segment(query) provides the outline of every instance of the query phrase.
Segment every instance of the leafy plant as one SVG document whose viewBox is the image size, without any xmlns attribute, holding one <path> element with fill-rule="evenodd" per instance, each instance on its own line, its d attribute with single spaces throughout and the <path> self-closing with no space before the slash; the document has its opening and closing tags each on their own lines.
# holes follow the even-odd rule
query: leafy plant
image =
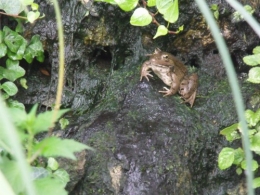
<svg viewBox="0 0 260 195">
<path fill-rule="evenodd" d="M 135 9 L 130 19 L 130 23 L 134 26 L 145 26 L 154 23 L 158 26 L 156 34 L 153 38 L 157 38 L 159 36 L 165 35 L 169 33 L 170 34 L 176 34 L 183 30 L 183 26 L 179 27 L 180 28 L 176 31 L 171 31 L 168 29 L 169 25 L 169 23 L 174 23 L 178 20 L 179 14 L 179 7 L 178 0 L 148 0 L 147 2 L 143 0 L 142 2 L 142 6 L 136 8 L 138 4 L 139 0 L 96 0 L 94 1 L 104 2 L 112 4 L 117 5 L 123 10 L 127 12 L 132 10 Z M 167 23 L 167 25 L 159 24 L 155 17 L 156 15 L 157 17 L 158 11 L 159 12 Z M 150 11 L 149 9 L 154 7 L 158 10 L 155 14 Z"/>
<path fill-rule="evenodd" d="M 244 19 L 243 15 L 242 15 L 237 11 L 235 11 L 232 15 L 232 22 L 235 23 L 242 21 L 244 21 Z M 250 6 L 249 5 L 245 5 L 244 8 L 251 16 L 253 14 L 255 10 Z"/>
<path fill-rule="evenodd" d="M 2 96 L 5 100 L 11 96 L 14 96 L 19 90 L 14 82 L 19 78 L 25 75 L 25 71 L 19 64 L 19 60 L 25 59 L 28 63 L 32 63 L 32 62 L 35 57 L 38 61 L 43 62 L 44 58 L 44 53 L 43 49 L 42 44 L 38 35 L 33 36 L 29 42 L 18 33 L 5 26 L 1 32 L 0 30 L 0 57 L 6 60 L 6 66 L 0 66 L 0 88 L 2 92 Z M 26 83 L 25 78 L 19 83 L 26 88 Z"/>
<path fill-rule="evenodd" d="M 254 67 L 250 69 L 248 76 L 249 77 L 248 80 L 249 81 L 253 83 L 260 83 L 260 67 L 256 65 L 260 65 L 260 46 L 258 46 L 253 49 L 253 54 L 245 57 L 243 59 L 244 63 L 245 63 L 250 66 L 254 66 Z"/>
<path fill-rule="evenodd" d="M 23 19 L 28 21 L 31 23 L 40 18 L 44 17 L 44 15 L 40 17 L 40 12 L 38 11 L 39 7 L 40 6 L 36 3 L 34 3 L 34 0 L 1 0 L 0 3 L 0 10 L 6 11 L 5 12 L 0 12 L 0 14 L 2 14 L 14 17 L 15 18 Z M 28 7 L 31 10 L 29 11 L 28 12 Z M 26 17 L 22 16 L 21 15 L 26 15 Z M 19 15 L 20 14 L 20 17 Z"/>
<path fill-rule="evenodd" d="M 30 165 L 31 163 L 31 168 L 33 179 L 39 194 L 55 194 L 54 191 L 59 191 L 59 194 L 67 194 L 64 188 L 69 180 L 68 173 L 62 169 L 58 169 L 58 162 L 52 157 L 63 157 L 76 160 L 74 153 L 86 149 L 92 149 L 89 147 L 76 141 L 68 139 L 63 139 L 53 136 L 45 138 L 41 140 L 35 138 L 40 133 L 48 131 L 52 126 L 53 111 L 49 111 L 36 115 L 37 105 L 35 105 L 28 114 L 23 109 L 17 108 L 10 108 L 10 114 L 14 123 L 17 127 L 20 139 L 26 152 L 26 158 Z M 0 168 L 11 185 L 16 194 L 22 193 L 24 190 L 24 186 L 20 185 L 20 174 L 16 159 L 12 155 L 12 148 L 6 136 L 6 132 L 0 129 L 0 147 L 2 150 L 0 157 Z M 39 157 L 45 157 L 49 159 L 46 168 L 40 162 Z M 60 110 L 56 116 L 55 121 L 62 115 L 68 111 L 68 109 L 64 110 Z"/>
<path fill-rule="evenodd" d="M 218 164 L 220 169 L 223 170 L 228 168 L 235 164 L 236 168 L 236 173 L 240 175 L 243 172 L 241 171 L 246 169 L 246 164 L 244 150 L 240 148 L 235 149 L 227 147 L 224 147 L 221 151 L 218 158 Z M 249 130 L 250 150 L 254 152 L 258 155 L 260 154 L 260 108 L 255 112 L 249 109 L 245 111 L 245 115 Z M 229 142 L 232 142 L 237 139 L 241 139 L 241 134 L 242 132 L 239 123 L 236 123 L 224 129 L 219 134 L 224 135 Z M 258 46 L 253 49 L 253 55 L 250 55 L 243 58 L 244 63 L 250 66 L 256 66 L 260 64 L 260 46 Z M 250 69 L 248 76 L 248 81 L 255 83 L 260 83 L 260 67 L 255 67 Z M 260 177 L 258 177 L 253 180 L 253 184 L 254 188 L 260 187 Z M 252 164 L 252 171 L 256 171 L 258 169 L 259 165 L 257 161 L 253 159 Z"/>
<path fill-rule="evenodd" d="M 213 12 L 213 14 L 216 20 L 220 19 L 219 18 L 219 9 L 218 4 L 212 4 L 211 7 L 210 7 Z"/>
</svg>

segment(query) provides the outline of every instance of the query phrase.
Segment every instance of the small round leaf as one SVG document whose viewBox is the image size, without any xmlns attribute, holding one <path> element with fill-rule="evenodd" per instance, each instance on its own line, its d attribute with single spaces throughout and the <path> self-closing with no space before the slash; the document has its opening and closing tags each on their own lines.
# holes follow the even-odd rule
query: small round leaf
<svg viewBox="0 0 260 195">
<path fill-rule="evenodd" d="M 3 83 L 1 87 L 2 87 L 2 88 L 9 96 L 13 96 L 14 95 L 18 92 L 18 88 L 16 86 L 13 82 L 8 81 L 4 83 Z"/>
<path fill-rule="evenodd" d="M 226 169 L 230 167 L 234 161 L 234 150 L 235 149 L 226 147 L 224 148 L 223 148 L 219 154 L 218 161 L 218 165 L 221 170 L 222 170 Z"/>
<path fill-rule="evenodd" d="M 152 17 L 147 10 L 148 9 L 142 8 L 137 8 L 134 12 L 132 16 L 131 15 L 130 23 L 135 26 L 145 26 L 151 23 L 152 21 Z"/>
<path fill-rule="evenodd" d="M 247 80 L 253 83 L 260 83 L 260 67 L 253 67 L 255 68 L 251 68 L 248 75 L 249 78 Z"/>
<path fill-rule="evenodd" d="M 154 37 L 152 38 L 154 39 L 158 37 L 158 36 L 162 36 L 167 34 L 168 33 L 168 29 L 163 25 L 160 25 L 157 29 L 157 31 Z"/>
</svg>

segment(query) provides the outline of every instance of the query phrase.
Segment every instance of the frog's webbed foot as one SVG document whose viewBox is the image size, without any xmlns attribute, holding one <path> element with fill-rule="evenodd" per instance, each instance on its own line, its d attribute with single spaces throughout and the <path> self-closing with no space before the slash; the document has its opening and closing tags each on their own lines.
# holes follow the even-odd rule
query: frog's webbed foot
<svg viewBox="0 0 260 195">
<path fill-rule="evenodd" d="M 166 88 L 168 87 L 164 87 L 165 91 L 158 91 L 161 93 L 166 94 L 162 96 L 165 96 L 163 97 L 175 94 L 173 90 L 171 89 Z"/>
<path fill-rule="evenodd" d="M 181 103 L 189 103 L 191 107 L 191 109 L 193 105 L 196 97 L 196 92 L 198 91 L 194 91 L 194 93 L 188 98 L 180 97 L 185 100 Z"/>
<path fill-rule="evenodd" d="M 142 81 L 143 76 L 144 77 L 148 80 L 146 81 L 149 81 L 149 77 L 147 76 L 153 77 L 153 75 L 149 73 L 151 73 L 151 71 L 143 70 L 141 73 L 140 81 Z"/>
</svg>

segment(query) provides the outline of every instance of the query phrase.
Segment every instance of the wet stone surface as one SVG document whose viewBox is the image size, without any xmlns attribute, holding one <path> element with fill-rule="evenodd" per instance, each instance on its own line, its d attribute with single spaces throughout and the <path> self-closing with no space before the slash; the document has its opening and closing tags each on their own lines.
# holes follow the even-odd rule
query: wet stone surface
<svg viewBox="0 0 260 195">
<path fill-rule="evenodd" d="M 237 176 L 234 168 L 224 171 L 220 171 L 217 166 L 217 155 L 224 146 L 230 146 L 219 133 L 220 130 L 236 122 L 237 118 L 229 85 L 222 62 L 208 28 L 194 1 L 180 1 L 180 20 L 169 28 L 176 29 L 184 23 L 185 30 L 178 35 L 172 35 L 151 39 L 156 30 L 154 25 L 142 28 L 134 27 L 129 24 L 130 13 L 125 13 L 117 7 L 102 3 L 93 3 L 98 15 L 84 17 L 86 9 L 80 1 L 68 0 L 60 0 L 65 32 L 65 45 L 66 81 L 64 86 L 63 107 L 73 108 L 74 114 L 67 116 L 71 124 L 65 131 L 59 132 L 60 137 L 73 138 L 96 148 L 95 152 L 88 151 L 79 154 L 79 161 L 74 163 L 63 161 L 64 166 L 70 172 L 71 182 L 68 186 L 71 195 L 107 195 L 111 194 L 124 195 L 201 195 L 246 194 L 244 176 Z M 50 4 L 41 2 L 40 6 L 46 17 L 28 28 L 29 34 L 40 34 L 47 56 L 46 66 L 50 68 L 50 76 L 42 75 L 38 68 L 28 71 L 26 76 L 29 89 L 20 91 L 17 97 L 20 101 L 28 105 L 39 103 L 49 108 L 55 97 L 58 73 L 58 53 L 56 24 L 53 9 Z M 141 64 L 148 59 L 145 55 L 153 52 L 155 48 L 172 53 L 186 65 L 195 68 L 199 78 L 199 86 L 196 100 L 192 109 L 187 105 L 181 103 L 180 96 L 163 97 L 158 91 L 163 89 L 165 85 L 155 76 L 149 81 L 139 81 Z M 258 42 L 254 40 L 259 40 L 250 28 L 242 28 L 245 23 L 232 24 L 230 18 L 231 8 L 224 3 L 227 12 L 221 14 L 218 22 L 230 49 L 242 89 L 244 100 L 250 108 L 250 97 L 258 91 L 257 87 L 247 83 L 241 75 L 247 72 L 240 56 L 248 55 Z M 247 35 L 247 43 L 243 42 L 244 33 Z M 207 1 L 211 4 L 220 1 Z M 236 147 L 241 144 L 235 143 Z"/>
</svg>

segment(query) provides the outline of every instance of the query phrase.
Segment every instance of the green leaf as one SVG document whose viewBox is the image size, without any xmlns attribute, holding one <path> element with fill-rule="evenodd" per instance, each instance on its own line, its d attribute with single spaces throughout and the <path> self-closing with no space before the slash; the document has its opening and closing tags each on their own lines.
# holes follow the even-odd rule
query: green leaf
<svg viewBox="0 0 260 195">
<path fill-rule="evenodd" d="M 260 187 L 260 177 L 256 177 L 258 178 L 254 178 L 253 181 L 253 188 L 257 188 Z"/>
<path fill-rule="evenodd" d="M 220 134 L 225 136 L 227 140 L 227 141 L 231 142 L 235 140 L 240 138 L 240 135 L 237 130 L 238 128 L 238 123 L 236 123 L 220 131 Z"/>
<path fill-rule="evenodd" d="M 46 169 L 42 167 L 31 167 L 32 173 L 32 179 L 34 180 L 42 178 L 44 178 L 50 175 L 50 172 Z"/>
<path fill-rule="evenodd" d="M 212 4 L 211 6 L 211 10 L 215 11 L 218 10 L 218 5 L 216 4 Z"/>
<path fill-rule="evenodd" d="M 252 160 L 252 171 L 256 171 L 254 170 L 258 169 L 259 166 L 257 162 L 258 161 Z M 245 160 L 241 162 L 241 168 L 245 170 L 246 170 L 247 166 L 246 165 L 246 160 Z"/>
<path fill-rule="evenodd" d="M 25 108 L 24 104 L 21 103 L 16 100 L 9 99 L 7 102 L 8 107 L 11 108 L 17 108 L 21 110 L 25 110 Z"/>
<path fill-rule="evenodd" d="M 28 12 L 27 16 L 27 20 L 31 23 L 32 23 L 37 19 L 39 18 L 40 14 L 40 12 L 38 11 L 31 11 L 29 12 Z"/>
<path fill-rule="evenodd" d="M 3 77 L 11 81 L 15 81 L 16 79 L 21 77 L 25 75 L 25 70 L 21 67 L 19 65 L 19 61 L 15 61 L 13 60 L 7 59 L 6 63 L 6 67 L 8 68 L 4 69 L 3 70 Z"/>
<path fill-rule="evenodd" d="M 52 121 L 54 121 L 56 122 L 58 118 L 59 118 L 65 113 L 69 111 L 69 109 L 62 109 L 64 110 L 59 110 L 56 115 L 56 117 L 57 118 L 53 119 L 54 115 L 53 116 L 54 111 L 47 111 L 43 113 L 40 113 L 36 118 L 33 124 L 32 125 L 32 129 L 34 133 L 35 134 L 46 131 L 48 131 L 49 128 L 52 127 Z"/>
<path fill-rule="evenodd" d="M 16 54 L 19 55 L 23 54 L 26 46 L 27 42 L 23 37 L 16 32 L 11 30 L 11 29 L 6 26 L 5 26 L 3 30 L 3 31 L 5 34 L 5 36 L 4 41 L 9 50 L 14 53 L 18 53 Z"/>
<path fill-rule="evenodd" d="M 130 21 L 131 25 L 138 26 L 144 26 L 150 24 L 152 21 L 152 17 L 149 13 L 147 9 L 143 8 L 137 8 L 134 12 L 132 16 L 131 17 Z"/>
<path fill-rule="evenodd" d="M 25 78 L 21 78 L 20 81 L 21 86 L 26 89 L 28 89 L 27 82 L 27 81 Z"/>
<path fill-rule="evenodd" d="M 250 142 L 250 149 L 253 151 L 259 152 L 260 150 L 260 132 L 257 133 L 251 137 Z"/>
<path fill-rule="evenodd" d="M 260 67 L 253 67 L 255 68 L 251 68 L 249 71 L 248 77 L 250 77 L 246 80 L 253 83 L 260 83 Z"/>
<path fill-rule="evenodd" d="M 237 148 L 239 149 L 234 150 L 234 159 L 233 164 L 238 165 L 244 160 L 244 152 L 242 148 Z"/>
<path fill-rule="evenodd" d="M 250 66 L 255 66 L 259 64 L 260 64 L 260 54 L 255 54 L 253 55 L 249 55 L 244 57 L 243 59 L 244 63 L 245 63 Z"/>
<path fill-rule="evenodd" d="M 179 11 L 178 0 L 173 0 L 175 1 L 171 4 L 163 15 L 164 19 L 169 22 L 172 23 L 176 22 L 178 19 L 179 15 Z"/>
<path fill-rule="evenodd" d="M 29 63 L 31 63 L 34 57 L 37 57 L 37 60 L 41 62 L 43 62 L 44 58 L 43 52 L 44 54 L 44 52 L 42 44 L 40 40 L 40 36 L 38 35 L 34 35 L 31 39 L 31 40 L 25 51 L 23 58 Z"/>
<path fill-rule="evenodd" d="M 8 14 L 18 15 L 20 13 L 24 10 L 24 7 L 22 3 L 18 0 L 1 0 L 0 3 L 0 10 L 3 10 Z"/>
<path fill-rule="evenodd" d="M 125 11 L 130 11 L 132 10 L 137 6 L 138 0 L 114 0 L 121 9 Z"/>
<path fill-rule="evenodd" d="M 161 26 L 158 26 L 157 31 L 154 37 L 152 38 L 154 39 L 158 37 L 158 36 L 162 36 L 167 34 L 168 33 L 168 29 L 163 25 L 159 25 Z"/>
<path fill-rule="evenodd" d="M 54 171 L 58 169 L 59 168 L 59 164 L 58 163 L 55 159 L 56 158 L 51 157 L 49 158 L 48 159 L 48 163 L 47 167 L 48 167 L 52 170 Z"/>
<path fill-rule="evenodd" d="M 237 174 L 240 175 L 242 174 L 242 169 L 241 168 L 237 168 L 236 171 Z"/>
<path fill-rule="evenodd" d="M 176 32 L 177 33 L 179 33 L 183 31 L 184 27 L 184 25 L 180 26 Z"/>
<path fill-rule="evenodd" d="M 148 0 L 147 2 L 147 6 L 150 7 L 152 7 L 156 5 L 156 0 Z"/>
<path fill-rule="evenodd" d="M 65 185 L 70 181 L 69 175 L 66 170 L 62 169 L 59 169 L 53 173 L 53 176 L 58 179 Z"/>
<path fill-rule="evenodd" d="M 85 149 L 91 149 L 89 146 L 85 145 L 74 140 L 65 139 L 63 140 L 57 137 L 48 137 L 43 140 L 35 145 L 33 148 L 34 148 L 34 152 L 41 151 L 41 155 L 45 156 L 46 157 L 56 157 L 56 156 L 68 158 L 74 160 L 76 160 L 76 158 L 74 154 L 74 152 L 78 152 Z"/>
<path fill-rule="evenodd" d="M 33 11 L 37 11 L 39 9 L 39 5 L 37 3 L 33 3 L 32 2 L 31 7 Z"/>
<path fill-rule="evenodd" d="M 18 88 L 16 86 L 13 82 L 8 81 L 4 83 L 1 85 L 1 87 L 9 96 L 13 96 L 14 95 L 18 92 Z"/>
<path fill-rule="evenodd" d="M 223 148 L 219 154 L 218 159 L 218 165 L 221 170 L 227 169 L 228 168 L 233 164 L 234 160 L 234 153 L 235 153 L 233 148 L 230 148 L 227 147 Z"/>
<path fill-rule="evenodd" d="M 11 117 L 12 115 L 12 120 L 17 127 L 22 130 L 26 128 L 27 112 L 26 114 L 25 110 L 15 107 L 11 107 L 9 110 Z"/>
<path fill-rule="evenodd" d="M 218 21 L 219 17 L 219 11 L 217 10 L 213 12 L 215 19 L 217 19 Z"/>
<path fill-rule="evenodd" d="M 253 54 L 260 54 L 260 46 L 258 46 L 253 49 Z"/>
<path fill-rule="evenodd" d="M 7 53 L 7 47 L 4 43 L 0 43 L 0 58 L 4 57 Z"/>
<path fill-rule="evenodd" d="M 260 114 L 259 111 L 257 112 L 256 113 L 251 110 L 250 111 L 249 109 L 245 111 L 245 117 L 247 122 L 250 127 L 255 126 L 257 126 L 255 125 L 259 122 L 260 118 Z"/>
<path fill-rule="evenodd" d="M 156 0 L 156 6 L 159 12 L 162 14 L 166 13 L 168 9 L 172 4 L 173 6 L 173 1 L 171 0 Z"/>
<path fill-rule="evenodd" d="M 47 177 L 35 180 L 35 184 L 37 192 L 38 192 L 37 195 L 66 195 L 69 193 L 64 189 L 65 187 L 64 183 L 55 178 L 51 178 L 50 176 L 48 177 Z"/>
<path fill-rule="evenodd" d="M 64 118 L 61 118 L 59 121 L 61 128 L 61 129 L 65 129 L 65 128 L 69 123 L 68 119 Z"/>
<path fill-rule="evenodd" d="M 0 168 L 3 173 L 8 181 L 12 187 L 13 191 L 14 189 L 15 194 L 19 194 L 24 191 L 24 185 L 21 185 L 21 172 L 19 167 L 16 161 L 12 161 L 6 158 L 1 158 Z"/>
</svg>

